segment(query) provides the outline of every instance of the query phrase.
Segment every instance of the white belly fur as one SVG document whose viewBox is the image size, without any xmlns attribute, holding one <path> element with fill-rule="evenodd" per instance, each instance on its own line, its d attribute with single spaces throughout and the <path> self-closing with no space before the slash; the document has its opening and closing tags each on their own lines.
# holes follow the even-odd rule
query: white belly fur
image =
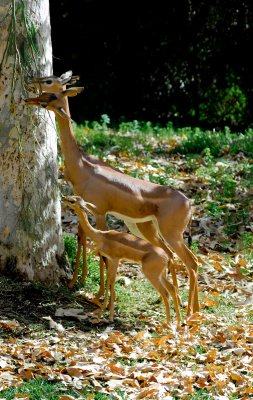
<svg viewBox="0 0 253 400">
<path fill-rule="evenodd" d="M 119 213 L 115 212 L 108 211 L 108 214 L 110 214 L 116 217 L 117 218 L 124 220 L 125 223 L 129 222 L 132 223 L 145 222 L 149 221 L 154 220 L 155 217 L 153 215 L 149 215 L 144 217 L 134 218 L 129 217 Z"/>
<path fill-rule="evenodd" d="M 152 215 L 141 218 L 130 218 L 118 213 L 110 213 L 109 211 L 109 213 L 117 218 L 122 219 L 128 228 L 131 233 L 136 236 L 142 239 L 147 240 L 143 235 L 138 228 L 137 223 L 151 221 L 155 222 L 156 218 Z"/>
</svg>

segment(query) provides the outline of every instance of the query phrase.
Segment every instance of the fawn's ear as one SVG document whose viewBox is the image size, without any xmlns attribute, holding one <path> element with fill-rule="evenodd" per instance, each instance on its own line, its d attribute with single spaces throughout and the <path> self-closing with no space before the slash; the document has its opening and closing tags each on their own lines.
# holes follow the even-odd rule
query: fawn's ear
<svg viewBox="0 0 253 400">
<path fill-rule="evenodd" d="M 83 205 L 83 207 L 92 212 L 95 212 L 97 208 L 93 203 L 87 202 L 83 200 L 81 204 Z"/>
<path fill-rule="evenodd" d="M 73 97 L 77 95 L 83 91 L 84 89 L 84 87 L 71 87 L 73 88 L 69 88 L 63 91 L 62 94 L 64 96 Z"/>
</svg>

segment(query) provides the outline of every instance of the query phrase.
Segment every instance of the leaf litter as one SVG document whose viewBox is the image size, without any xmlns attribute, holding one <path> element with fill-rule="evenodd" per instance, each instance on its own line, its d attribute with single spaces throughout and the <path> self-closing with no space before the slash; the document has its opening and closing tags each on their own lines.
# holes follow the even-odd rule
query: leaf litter
<svg viewBox="0 0 253 400">
<path fill-rule="evenodd" d="M 27 283 L 16 283 L 2 276 L 0 284 L 2 291 L 0 322 L 0 392 L 12 386 L 20 386 L 23 382 L 35 378 L 61 382 L 64 387 L 76 389 L 80 394 L 87 389 L 110 395 L 116 399 L 122 398 L 117 390 L 125 394 L 127 399 L 189 399 L 200 391 L 210 395 L 212 399 L 248 399 L 253 396 L 253 307 L 252 266 L 242 250 L 238 250 L 237 241 L 232 239 L 226 253 L 218 252 L 220 239 L 225 237 L 220 224 L 212 216 L 206 214 L 205 205 L 200 202 L 194 205 L 193 237 L 199 244 L 198 254 L 200 263 L 199 284 L 201 310 L 186 320 L 180 331 L 175 328 L 169 329 L 154 316 L 140 315 L 138 319 L 129 321 L 116 317 L 114 323 L 110 323 L 99 315 L 99 306 L 83 296 L 69 298 L 65 292 L 51 292 Z M 208 188 L 208 182 L 192 174 L 183 176 L 174 177 L 179 188 L 184 188 L 190 198 L 202 186 L 203 191 Z M 65 232 L 76 232 L 77 219 L 64 208 L 63 224 Z M 125 156 L 125 170 L 130 171 L 136 167 L 145 174 L 156 173 L 152 167 L 147 168 L 139 162 L 135 166 L 133 161 Z M 178 260 L 177 271 L 180 288 L 188 288 L 185 268 Z M 121 279 L 128 281 L 131 274 L 131 265 L 128 263 L 127 272 L 121 269 Z M 176 158 L 170 162 L 178 163 L 180 169 L 184 169 L 184 162 Z M 137 273 L 134 267 L 135 279 L 143 279 Z M 63 395 L 59 399 L 71 399 L 74 397 Z M 29 395 L 21 395 L 17 398 L 29 399 Z M 208 202 L 213 202 L 212 195 L 210 191 Z M 112 227 L 116 227 L 117 222 L 111 219 Z M 232 308 L 232 312 L 225 311 L 228 305 Z M 162 166 L 156 168 L 157 175 Z M 120 166 L 124 171 L 124 161 Z M 243 269 L 247 269 L 247 274 L 243 273 Z"/>
</svg>

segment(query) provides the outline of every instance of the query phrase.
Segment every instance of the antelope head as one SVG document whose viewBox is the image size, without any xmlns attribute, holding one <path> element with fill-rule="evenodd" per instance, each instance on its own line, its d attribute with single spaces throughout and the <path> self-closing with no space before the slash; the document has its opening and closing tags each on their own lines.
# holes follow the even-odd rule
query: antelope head
<svg viewBox="0 0 253 400">
<path fill-rule="evenodd" d="M 68 71 L 59 77 L 53 75 L 45 77 L 33 77 L 28 80 L 28 85 L 38 90 L 52 93 L 56 93 L 63 89 L 64 89 L 67 84 L 67 86 L 75 84 L 80 78 L 78 75 L 74 76 L 72 76 L 72 71 Z"/>
<path fill-rule="evenodd" d="M 32 105 L 49 110 L 54 112 L 60 116 L 64 119 L 68 119 L 69 120 L 71 119 L 69 115 L 65 112 L 64 108 L 65 104 L 64 99 L 66 96 L 69 97 L 73 97 L 82 92 L 85 89 L 82 87 L 72 87 L 74 88 L 70 88 L 54 93 L 42 92 L 42 94 L 36 97 L 28 98 L 25 99 L 25 101 L 28 105 Z"/>
</svg>

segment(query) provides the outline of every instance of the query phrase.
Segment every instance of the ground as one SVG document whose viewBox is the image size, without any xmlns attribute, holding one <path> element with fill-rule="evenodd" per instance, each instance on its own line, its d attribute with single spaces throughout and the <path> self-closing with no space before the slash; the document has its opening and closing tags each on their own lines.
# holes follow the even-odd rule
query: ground
<svg viewBox="0 0 253 400">
<path fill-rule="evenodd" d="M 117 168 L 119 159 L 124 171 L 145 179 L 146 175 L 155 182 L 170 185 L 184 192 L 194 202 L 194 212 L 192 224 L 193 250 L 199 259 L 199 275 L 200 311 L 187 320 L 185 310 L 188 293 L 188 275 L 179 259 L 176 265 L 180 292 L 183 302 L 181 309 L 184 322 L 181 329 L 176 329 L 174 312 L 172 307 L 172 327 L 168 328 L 164 323 L 164 309 L 157 294 L 143 277 L 138 266 L 127 264 L 120 269 L 121 283 L 117 284 L 116 312 L 114 322 L 108 322 L 108 312 L 99 318 L 97 305 L 92 300 L 93 286 L 78 286 L 71 290 L 65 286 L 49 288 L 39 284 L 15 281 L 0 275 L 0 398 L 8 399 L 5 389 L 16 387 L 19 392 L 26 389 L 25 396 L 17 395 L 16 399 L 63 400 L 76 398 L 137 400 L 142 398 L 160 400 L 185 399 L 200 400 L 248 400 L 253 394 L 253 345 L 252 229 L 252 191 L 250 187 L 252 164 L 242 153 L 217 159 L 206 149 L 200 155 L 180 157 L 176 154 L 157 160 L 157 154 L 146 164 L 140 162 L 139 157 L 126 157 L 123 152 L 117 157 L 110 157 Z M 50 388 L 57 383 L 61 388 L 58 396 L 30 396 L 30 383 L 39 379 L 50 384 Z M 74 235 L 77 228 L 77 220 L 69 211 L 63 209 L 63 232 Z M 158 139 L 159 158 L 164 146 L 175 146 L 178 141 Z M 109 219 L 112 229 L 124 229 L 123 225 Z M 95 264 L 92 279 L 99 274 Z M 69 389 L 71 396 L 63 397 Z M 236 136 L 234 144 L 239 143 Z M 196 141 L 200 137 L 197 131 Z"/>
</svg>

